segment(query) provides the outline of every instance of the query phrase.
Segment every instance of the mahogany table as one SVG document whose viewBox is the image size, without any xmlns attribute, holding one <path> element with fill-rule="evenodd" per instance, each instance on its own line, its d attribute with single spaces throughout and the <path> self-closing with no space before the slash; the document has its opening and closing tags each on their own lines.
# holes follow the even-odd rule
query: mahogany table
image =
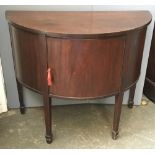
<svg viewBox="0 0 155 155">
<path fill-rule="evenodd" d="M 6 11 L 6 17 L 9 23 L 15 70 L 19 95 L 21 113 L 25 113 L 25 108 L 23 98 L 23 94 L 22 85 L 43 95 L 44 103 L 45 120 L 46 128 L 46 139 L 47 143 L 52 143 L 51 100 L 52 97 L 77 99 L 91 99 L 105 97 L 115 95 L 115 103 L 113 124 L 112 133 L 112 138 L 116 139 L 118 135 L 118 130 L 124 90 L 130 89 L 128 106 L 132 109 L 136 83 L 140 74 L 141 63 L 147 26 L 151 21 L 151 14 L 147 11 L 120 11 L 98 12 L 61 12 L 39 11 Z"/>
</svg>

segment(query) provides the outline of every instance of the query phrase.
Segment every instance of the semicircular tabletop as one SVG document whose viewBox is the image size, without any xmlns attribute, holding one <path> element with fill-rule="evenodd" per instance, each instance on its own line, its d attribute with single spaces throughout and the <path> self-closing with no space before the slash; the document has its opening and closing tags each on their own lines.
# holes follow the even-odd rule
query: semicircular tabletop
<svg viewBox="0 0 155 155">
<path fill-rule="evenodd" d="M 6 11 L 6 17 L 10 23 L 14 24 L 23 28 L 26 28 L 32 31 L 33 31 L 49 35 L 58 36 L 67 36 L 72 35 L 70 36 L 79 35 L 84 35 L 88 36 L 95 35 L 100 35 L 119 34 L 122 32 L 126 32 L 137 29 L 141 28 L 146 25 L 150 23 L 152 17 L 149 11 L 103 11 L 93 12 L 95 11 L 89 12 L 79 12 L 71 11 L 73 12 L 51 11 Z"/>
</svg>

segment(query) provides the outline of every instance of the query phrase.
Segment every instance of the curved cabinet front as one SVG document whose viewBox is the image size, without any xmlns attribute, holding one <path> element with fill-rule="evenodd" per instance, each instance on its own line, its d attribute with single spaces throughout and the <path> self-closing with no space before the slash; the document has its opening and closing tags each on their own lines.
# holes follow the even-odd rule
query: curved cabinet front
<svg viewBox="0 0 155 155">
<path fill-rule="evenodd" d="M 49 93 L 52 96 L 68 98 L 78 98 L 76 99 L 94 98 L 108 96 L 110 96 L 118 93 L 120 89 L 121 85 L 121 78 L 123 73 L 124 79 L 123 89 L 125 90 L 135 84 L 139 77 L 140 73 L 140 69 L 142 56 L 145 37 L 146 29 L 144 29 L 126 34 L 121 36 L 108 37 L 104 37 L 100 39 L 76 39 L 66 38 L 68 39 L 47 37 L 44 35 L 33 33 L 10 25 L 12 36 L 13 51 L 15 66 L 17 80 L 23 84 L 27 87 L 40 93 L 44 92 L 42 84 L 43 79 L 42 74 L 47 71 L 47 66 L 51 69 L 52 83 Z M 123 72 L 123 67 L 124 69 L 124 75 Z"/>
<path fill-rule="evenodd" d="M 52 97 L 70 98 L 79 99 L 88 99 L 115 95 L 115 103 L 113 124 L 112 131 L 112 138 L 116 139 L 118 135 L 118 130 L 124 91 L 130 88 L 129 95 L 128 107 L 132 108 L 134 103 L 134 96 L 137 80 L 139 78 L 147 25 L 151 22 L 151 14 L 147 11 L 140 11 L 94 12 L 64 12 L 20 11 L 9 11 L 5 13 L 9 22 L 13 53 L 17 82 L 21 113 L 25 113 L 25 107 L 23 99 L 23 91 L 22 86 L 25 86 L 42 94 L 43 96 L 45 117 L 46 131 L 46 142 L 52 143 L 51 100 Z"/>
<path fill-rule="evenodd" d="M 91 98 L 112 95 L 119 91 L 120 86 L 121 82 L 121 76 L 123 60 L 124 49 L 125 45 L 125 41 L 124 37 L 109 37 L 111 38 L 93 39 L 67 39 L 47 38 L 48 52 L 48 64 L 52 71 L 53 79 L 53 83 L 50 89 L 50 93 L 55 96 L 67 97 L 76 98 Z"/>
<path fill-rule="evenodd" d="M 43 72 L 46 72 L 47 68 L 47 64 L 46 47 L 46 42 L 45 35 L 41 35 L 39 34 L 33 33 L 17 28 L 10 26 L 10 30 L 12 35 L 12 42 L 13 52 L 14 62 L 17 80 L 23 84 L 27 87 L 34 90 L 38 92 L 43 92 Z"/>
<path fill-rule="evenodd" d="M 140 74 L 141 64 L 143 54 L 144 42 L 145 42 L 146 28 L 144 28 L 142 29 L 137 31 L 131 32 L 129 32 L 126 36 L 125 54 L 124 57 L 124 69 L 123 73 L 124 77 L 123 84 L 123 89 L 125 90 L 132 86 L 136 83 L 139 78 Z"/>
</svg>

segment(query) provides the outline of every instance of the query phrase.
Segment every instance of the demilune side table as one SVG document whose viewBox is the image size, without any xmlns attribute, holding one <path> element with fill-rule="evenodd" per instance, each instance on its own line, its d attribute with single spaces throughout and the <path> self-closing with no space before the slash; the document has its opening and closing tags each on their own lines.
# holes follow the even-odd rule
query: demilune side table
<svg viewBox="0 0 155 155">
<path fill-rule="evenodd" d="M 147 27 L 151 20 L 151 14 L 147 11 L 111 11 L 89 12 L 68 12 L 36 11 L 6 11 L 6 15 L 9 25 L 14 63 L 18 89 L 19 95 L 21 113 L 25 113 L 25 108 L 23 98 L 23 94 L 22 85 L 43 95 L 44 105 L 46 132 L 46 139 L 47 143 L 52 143 L 52 127 L 51 114 L 52 106 L 51 101 L 52 97 L 78 99 L 91 99 L 111 96 L 115 94 L 115 103 L 113 124 L 112 131 L 112 138 L 116 139 L 118 135 L 118 130 L 124 90 L 130 89 L 128 107 L 132 108 L 136 84 L 140 74 L 142 56 Z"/>
</svg>

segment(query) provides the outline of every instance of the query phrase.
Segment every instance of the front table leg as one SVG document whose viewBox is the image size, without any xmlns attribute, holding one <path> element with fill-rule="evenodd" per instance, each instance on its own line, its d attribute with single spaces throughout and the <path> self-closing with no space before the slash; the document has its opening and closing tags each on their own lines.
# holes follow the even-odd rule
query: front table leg
<svg viewBox="0 0 155 155">
<path fill-rule="evenodd" d="M 128 107 L 131 108 L 133 108 L 134 102 L 134 97 L 136 86 L 137 85 L 135 85 L 131 87 L 129 93 Z"/>
<path fill-rule="evenodd" d="M 123 94 L 125 93 L 122 92 L 118 94 L 115 96 L 115 102 L 114 113 L 113 126 L 112 133 L 112 137 L 114 140 L 117 139 L 119 132 L 119 130 L 118 132 L 120 118 L 122 105 L 123 98 Z"/>
<path fill-rule="evenodd" d="M 51 108 L 52 108 L 51 101 L 52 100 L 49 96 L 45 95 L 44 95 L 43 99 L 44 97 L 44 110 L 45 118 L 46 132 L 46 136 L 45 134 L 46 141 L 48 144 L 52 143 L 53 136 L 52 135 L 52 123 L 51 119 L 52 121 Z"/>
</svg>

